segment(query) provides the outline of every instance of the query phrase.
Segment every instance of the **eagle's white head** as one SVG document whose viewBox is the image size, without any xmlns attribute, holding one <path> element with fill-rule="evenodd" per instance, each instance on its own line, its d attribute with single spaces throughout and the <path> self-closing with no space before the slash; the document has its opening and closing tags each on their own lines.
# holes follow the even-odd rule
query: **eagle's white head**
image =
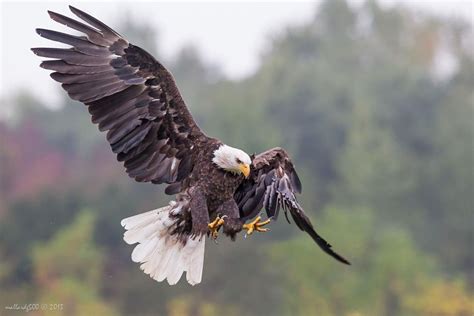
<svg viewBox="0 0 474 316">
<path fill-rule="evenodd" d="M 239 149 L 231 147 L 227 145 L 221 145 L 218 149 L 214 151 L 214 156 L 212 160 L 216 165 L 225 170 L 237 174 L 242 174 L 246 177 L 248 177 L 250 173 L 250 169 L 251 159 L 249 155 L 243 151 Z"/>
</svg>

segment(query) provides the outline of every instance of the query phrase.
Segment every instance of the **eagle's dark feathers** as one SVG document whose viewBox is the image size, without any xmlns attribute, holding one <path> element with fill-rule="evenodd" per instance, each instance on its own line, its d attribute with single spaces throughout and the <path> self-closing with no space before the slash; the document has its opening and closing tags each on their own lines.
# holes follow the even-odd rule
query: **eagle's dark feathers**
<svg viewBox="0 0 474 316">
<path fill-rule="evenodd" d="M 239 207 L 241 218 L 247 219 L 255 217 L 263 207 L 266 210 L 267 216 L 275 220 L 277 219 L 280 208 L 284 210 L 286 219 L 289 221 L 287 214 L 288 211 L 296 224 L 300 229 L 308 233 L 317 244 L 327 253 L 336 259 L 346 264 L 350 264 L 347 260 L 333 251 L 330 244 L 317 234 L 312 224 L 297 201 L 295 194 L 302 192 L 302 186 L 300 180 L 288 155 L 284 149 L 277 147 L 255 156 L 252 163 L 254 167 L 249 178 L 244 181 L 236 192 L 234 197 Z"/>
<path fill-rule="evenodd" d="M 37 29 L 37 33 L 45 38 L 71 45 L 71 49 L 47 48 L 33 48 L 36 55 L 55 59 L 41 62 L 41 67 L 54 71 L 50 76 L 55 80 L 60 82 L 71 98 L 82 102 L 87 105 L 92 117 L 92 122 L 98 124 L 100 131 L 107 131 L 107 139 L 119 161 L 123 161 L 128 175 L 140 182 L 166 183 L 171 184 L 180 182 L 190 174 L 193 164 L 194 153 L 207 138 L 195 123 L 182 98 L 171 74 L 163 66 L 144 50 L 129 43 L 116 32 L 90 15 L 71 6 L 71 12 L 91 25 L 90 26 L 54 12 L 49 12 L 50 17 L 54 20 L 86 34 L 86 38 L 44 29 Z"/>
</svg>

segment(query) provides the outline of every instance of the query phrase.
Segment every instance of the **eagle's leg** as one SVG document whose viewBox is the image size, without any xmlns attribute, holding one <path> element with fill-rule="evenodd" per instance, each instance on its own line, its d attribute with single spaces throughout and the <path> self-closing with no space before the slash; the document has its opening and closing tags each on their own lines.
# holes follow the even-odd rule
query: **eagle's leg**
<svg viewBox="0 0 474 316">
<path fill-rule="evenodd" d="M 238 206 L 233 198 L 221 204 L 217 210 L 217 214 L 220 214 L 222 219 L 224 219 L 223 232 L 233 240 L 235 240 L 236 234 L 242 230 L 242 226 L 243 224 L 240 218 Z"/>
<path fill-rule="evenodd" d="M 190 209 L 192 220 L 192 224 L 191 235 L 195 237 L 201 237 L 202 235 L 206 235 L 209 231 L 209 225 L 208 227 L 209 220 L 209 216 L 206 197 L 203 191 L 197 186 L 190 194 L 189 210 Z"/>
<path fill-rule="evenodd" d="M 208 225 L 210 232 L 211 237 L 215 240 L 218 236 L 218 231 L 220 228 L 224 223 L 224 218 L 218 215 L 215 219 L 215 220 L 208 224 Z"/>
<path fill-rule="evenodd" d="M 247 235 L 249 235 L 253 233 L 255 231 L 262 232 L 266 232 L 270 230 L 267 228 L 261 228 L 264 226 L 270 223 L 270 219 L 264 220 L 266 221 L 261 221 L 261 217 L 259 216 L 256 218 L 251 222 L 243 225 L 243 228 L 247 230 Z"/>
</svg>

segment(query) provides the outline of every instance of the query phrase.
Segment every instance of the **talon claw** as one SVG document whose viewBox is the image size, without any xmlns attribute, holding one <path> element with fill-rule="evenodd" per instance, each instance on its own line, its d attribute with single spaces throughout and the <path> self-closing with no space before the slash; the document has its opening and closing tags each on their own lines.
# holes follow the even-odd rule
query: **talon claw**
<svg viewBox="0 0 474 316">
<path fill-rule="evenodd" d="M 214 240 L 215 241 L 217 239 L 218 235 L 218 231 L 220 228 L 224 223 L 224 218 L 227 216 L 221 217 L 217 216 L 213 222 L 209 223 L 208 224 L 209 229 L 210 231 L 210 235 Z"/>
<path fill-rule="evenodd" d="M 259 221 L 261 220 L 261 216 L 259 216 L 256 218 L 251 222 L 247 224 L 244 224 L 242 228 L 247 229 L 246 236 L 249 235 L 250 235 L 255 231 L 262 232 L 266 232 L 270 230 L 267 228 L 260 228 L 270 223 L 270 221 L 272 220 L 268 219 L 264 221 Z"/>
<path fill-rule="evenodd" d="M 270 221 L 272 220 L 268 219 L 262 222 L 256 223 L 256 226 L 259 227 L 264 226 L 270 223 Z"/>
</svg>

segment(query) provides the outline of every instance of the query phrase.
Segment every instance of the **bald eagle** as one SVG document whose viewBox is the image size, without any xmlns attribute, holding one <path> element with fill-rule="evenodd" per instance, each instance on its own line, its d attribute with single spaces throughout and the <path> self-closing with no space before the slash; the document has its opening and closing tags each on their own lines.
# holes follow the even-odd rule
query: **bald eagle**
<svg viewBox="0 0 474 316">
<path fill-rule="evenodd" d="M 331 245 L 319 236 L 294 195 L 301 192 L 302 186 L 293 164 L 286 151 L 281 148 L 274 148 L 257 155 L 250 156 L 242 150 L 229 146 L 217 139 L 207 136 L 197 125 L 189 111 L 170 72 L 151 55 L 141 48 L 130 43 L 115 31 L 94 17 L 70 5 L 71 10 L 81 21 L 48 11 L 50 17 L 57 22 L 82 33 L 80 37 L 45 29 L 36 29 L 37 33 L 44 38 L 69 45 L 71 48 L 31 48 L 36 55 L 50 59 L 41 62 L 40 67 L 53 71 L 49 76 L 60 84 L 71 98 L 85 104 L 100 131 L 107 131 L 106 137 L 118 160 L 123 163 L 129 176 L 140 182 L 150 182 L 156 184 L 167 184 L 165 194 L 175 195 L 175 200 L 163 207 L 124 219 L 121 223 L 125 229 L 124 240 L 129 244 L 137 244 L 131 255 L 132 261 L 141 263 L 141 269 L 157 281 L 167 280 L 169 284 L 176 284 L 185 271 L 188 283 L 193 285 L 201 282 L 206 237 L 217 239 L 219 229 L 223 227 L 223 233 L 234 240 L 237 233 L 245 230 L 247 235 L 268 230 L 264 226 L 277 219 L 279 209 L 283 210 L 288 221 L 288 211 L 298 227 L 309 234 L 321 249 L 342 263 L 349 264 L 347 260 L 332 250 Z M 263 221 L 258 213 L 265 208 L 268 219 Z"/>
</svg>

